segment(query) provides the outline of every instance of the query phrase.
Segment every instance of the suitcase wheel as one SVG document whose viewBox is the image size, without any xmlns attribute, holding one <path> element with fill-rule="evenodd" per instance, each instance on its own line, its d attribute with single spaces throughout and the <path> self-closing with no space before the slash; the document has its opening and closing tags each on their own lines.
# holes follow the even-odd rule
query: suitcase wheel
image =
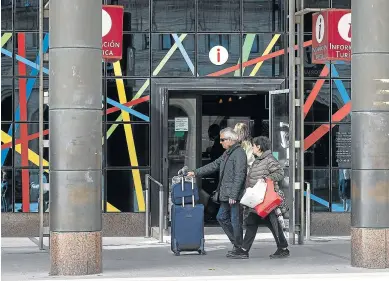
<svg viewBox="0 0 389 281">
<path fill-rule="evenodd" d="M 198 250 L 198 253 L 201 255 L 206 255 L 206 251 L 204 250 Z"/>
<path fill-rule="evenodd" d="M 175 256 L 180 256 L 180 252 L 177 251 L 175 252 L 174 253 Z"/>
</svg>

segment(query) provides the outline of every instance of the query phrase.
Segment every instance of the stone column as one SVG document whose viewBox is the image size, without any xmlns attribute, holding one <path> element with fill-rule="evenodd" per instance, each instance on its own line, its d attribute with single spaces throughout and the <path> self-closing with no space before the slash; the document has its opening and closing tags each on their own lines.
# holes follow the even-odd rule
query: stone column
<svg viewBox="0 0 389 281">
<path fill-rule="evenodd" d="M 382 268 L 389 267 L 389 31 L 389 0 L 352 0 L 352 7 L 352 198 L 352 222 L 351 238 L 352 246 L 351 253 L 352 258 L 351 262 L 352 266 L 368 268 Z"/>
<path fill-rule="evenodd" d="M 101 105 L 102 91 L 102 76 L 101 72 L 102 52 L 102 2 L 95 0 L 50 0 L 50 78 L 49 83 L 50 105 L 49 117 L 50 135 L 50 239 L 51 275 L 79 275 L 96 274 L 102 272 L 102 198 L 101 194 L 102 182 L 102 109 Z"/>
</svg>

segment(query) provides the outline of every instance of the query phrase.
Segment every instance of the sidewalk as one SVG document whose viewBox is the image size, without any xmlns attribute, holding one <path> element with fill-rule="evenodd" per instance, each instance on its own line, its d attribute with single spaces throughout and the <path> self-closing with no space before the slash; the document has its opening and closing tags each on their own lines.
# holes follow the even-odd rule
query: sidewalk
<svg viewBox="0 0 389 281">
<path fill-rule="evenodd" d="M 389 270 L 369 270 L 350 267 L 350 243 L 349 239 L 332 240 L 327 238 L 317 239 L 304 245 L 294 245 L 290 247 L 292 257 L 282 260 L 271 260 L 268 256 L 275 251 L 274 242 L 267 238 L 268 234 L 258 234 L 257 239 L 250 254 L 250 260 L 232 260 L 225 257 L 226 251 L 230 249 L 230 245 L 223 235 L 210 235 L 206 237 L 206 249 L 208 253 L 205 257 L 197 254 L 186 254 L 176 257 L 171 253 L 169 243 L 160 244 L 155 239 L 135 238 L 103 238 L 103 273 L 96 276 L 70 277 L 50 277 L 48 273 L 50 268 L 50 258 L 48 252 L 42 251 L 28 238 L 2 238 L 2 280 L 95 280 L 103 281 L 114 280 L 122 281 L 155 280 L 174 281 L 205 280 L 245 280 L 250 281 L 285 280 L 287 274 L 287 279 L 296 280 L 315 278 L 315 280 L 363 280 L 360 278 L 374 278 L 374 280 L 389 280 Z M 375 276 L 369 276 L 374 272 Z"/>
</svg>

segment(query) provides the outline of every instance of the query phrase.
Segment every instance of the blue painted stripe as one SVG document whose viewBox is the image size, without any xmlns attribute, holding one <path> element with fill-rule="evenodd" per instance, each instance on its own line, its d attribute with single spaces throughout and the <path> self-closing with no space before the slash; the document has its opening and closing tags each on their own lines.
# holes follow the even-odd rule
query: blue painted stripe
<svg viewBox="0 0 389 281">
<path fill-rule="evenodd" d="M 316 195 L 311 194 L 310 197 L 311 195 L 311 200 L 312 200 L 324 206 L 329 208 L 329 202 L 328 202 L 325 200 L 321 198 L 316 196 Z M 306 196 L 306 191 L 304 191 L 304 196 Z"/>
<path fill-rule="evenodd" d="M 107 103 L 108 103 L 135 116 L 147 122 L 149 122 L 149 117 L 141 113 L 130 108 L 125 106 L 122 104 L 111 99 L 107 97 Z"/>
<path fill-rule="evenodd" d="M 341 79 L 334 79 L 335 84 L 340 94 L 342 99 L 345 104 L 349 102 L 351 100 L 347 91 Z M 336 65 L 331 64 L 331 76 L 334 78 L 338 78 L 339 76 L 339 74 L 335 66 Z M 329 67 L 328 63 L 327 66 L 328 67 Z"/>
<path fill-rule="evenodd" d="M 16 60 L 17 60 L 33 68 L 38 69 L 39 69 L 39 64 L 37 64 L 25 58 L 18 55 L 16 55 Z M 5 54 L 7 56 L 12 58 L 13 56 L 12 52 L 3 48 L 1 48 L 1 53 Z M 43 67 L 43 71 L 45 74 L 49 74 L 49 70 L 47 68 Z"/>
<path fill-rule="evenodd" d="M 35 76 L 34 78 L 29 78 L 27 81 L 26 94 L 26 98 L 28 102 L 28 100 L 31 94 L 34 85 L 36 80 Z M 43 53 L 46 53 L 48 49 L 49 45 L 49 34 L 47 33 L 44 38 L 43 43 Z M 5 149 L 1 151 L 1 162 L 2 166 L 3 166 L 9 150 L 11 148 L 5 148 Z M 20 119 L 20 109 L 19 105 L 18 105 L 15 111 L 15 121 L 19 121 Z M 39 71 L 38 69 L 33 68 L 30 73 L 29 76 L 34 76 L 38 75 Z M 12 136 L 12 123 L 8 131 L 8 135 Z M 39 63 L 39 53 L 35 61 L 35 65 Z M 18 128 L 19 124 L 15 122 L 15 132 Z"/>
<path fill-rule="evenodd" d="M 195 75 L 194 70 L 194 66 L 185 49 L 182 43 L 179 39 L 177 35 L 178 34 L 172 34 L 173 38 L 185 60 L 193 75 Z"/>
</svg>

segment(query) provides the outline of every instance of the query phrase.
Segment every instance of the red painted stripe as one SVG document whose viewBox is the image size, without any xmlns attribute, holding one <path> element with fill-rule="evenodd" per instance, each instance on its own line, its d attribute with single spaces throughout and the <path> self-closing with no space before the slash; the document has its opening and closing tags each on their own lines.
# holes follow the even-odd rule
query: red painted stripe
<svg viewBox="0 0 389 281">
<path fill-rule="evenodd" d="M 29 169 L 22 169 L 22 212 L 29 212 L 30 210 L 29 178 Z M 28 167 L 28 128 L 26 123 L 21 123 L 20 126 L 21 151 L 21 165 L 24 167 Z M 20 116 L 20 121 L 23 122 L 27 121 L 27 109 L 26 86 L 26 78 L 19 78 L 19 94 Z M 18 55 L 22 57 L 26 57 L 25 44 L 25 33 L 18 33 Z M 27 72 L 26 65 L 19 61 L 18 64 L 18 74 L 21 76 L 26 76 Z"/>
<path fill-rule="evenodd" d="M 274 52 L 267 55 L 263 56 L 247 61 L 242 64 L 242 67 L 246 67 L 251 65 L 256 64 L 259 62 L 265 61 L 269 59 L 277 57 L 285 54 L 285 50 L 281 50 Z M 228 73 L 233 72 L 240 69 L 240 64 L 237 64 L 237 65 L 230 67 L 224 69 L 207 75 L 206 76 L 212 77 L 221 76 Z M 306 47 L 312 45 L 312 40 L 304 42 L 303 46 Z M 295 45 L 295 50 L 297 50 L 299 46 Z"/>
<path fill-rule="evenodd" d="M 304 104 L 304 109 L 303 107 L 304 113 L 304 118 L 305 118 L 313 104 L 317 97 L 321 89 L 325 82 L 325 79 L 320 79 L 318 80 L 317 80 L 311 92 L 307 98 Z M 320 77 L 325 77 L 329 74 L 329 70 L 327 66 L 324 66 L 324 67 L 320 74 Z"/>
<path fill-rule="evenodd" d="M 322 125 L 313 132 L 307 137 L 305 138 L 304 143 L 304 150 L 308 149 L 321 138 L 327 133 L 329 132 L 330 128 L 330 124 L 325 124 L 323 125 Z M 346 104 L 335 113 L 332 116 L 332 121 L 334 122 L 338 122 L 342 120 L 344 118 L 350 113 L 352 105 L 351 102 L 349 102 Z M 331 128 L 332 128 L 336 125 L 332 124 Z"/>
</svg>

